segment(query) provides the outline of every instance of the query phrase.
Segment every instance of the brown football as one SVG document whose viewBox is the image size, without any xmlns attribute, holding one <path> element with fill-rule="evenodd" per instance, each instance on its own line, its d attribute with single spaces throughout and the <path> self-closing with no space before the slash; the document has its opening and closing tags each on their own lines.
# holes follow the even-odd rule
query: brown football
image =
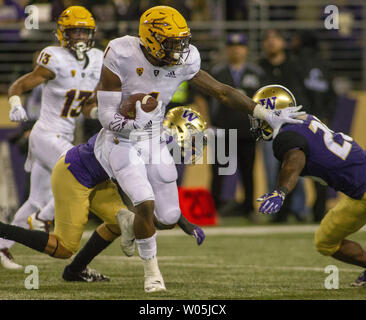
<svg viewBox="0 0 366 320">
<path fill-rule="evenodd" d="M 150 112 L 154 110 L 157 106 L 158 105 L 158 101 L 153 97 L 144 93 L 138 93 L 130 95 L 127 99 L 125 99 L 122 103 L 120 109 L 120 114 L 129 119 L 135 119 L 136 113 L 136 109 L 135 105 L 137 101 L 141 101 L 141 105 L 142 109 L 146 112 Z"/>
</svg>

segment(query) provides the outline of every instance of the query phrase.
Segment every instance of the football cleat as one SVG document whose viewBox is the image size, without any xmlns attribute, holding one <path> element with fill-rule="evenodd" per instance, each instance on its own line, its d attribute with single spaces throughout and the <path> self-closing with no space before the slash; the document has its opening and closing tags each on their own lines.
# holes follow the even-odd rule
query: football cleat
<svg viewBox="0 0 366 320">
<path fill-rule="evenodd" d="M 12 270 L 18 270 L 23 269 L 23 266 L 18 264 L 14 262 L 14 258 L 13 257 L 7 248 L 5 248 L 0 250 L 0 261 L 2 266 L 7 269 Z"/>
<path fill-rule="evenodd" d="M 150 293 L 154 292 L 165 291 L 166 289 L 164 281 L 158 266 L 157 258 L 155 255 L 152 259 L 148 259 L 148 260 L 143 259 L 144 269 L 145 280 L 144 283 L 144 288 L 145 292 Z"/>
<path fill-rule="evenodd" d="M 68 264 L 65 268 L 62 276 L 65 281 L 76 282 L 109 282 L 110 278 L 95 270 L 88 267 L 87 267 L 83 270 L 80 272 L 72 272 L 69 265 Z"/>
<path fill-rule="evenodd" d="M 203 242 L 205 238 L 205 235 L 203 231 L 200 227 L 197 226 L 193 231 L 193 234 L 192 232 L 194 239 L 195 237 L 197 241 L 197 245 L 201 245 Z"/>
<path fill-rule="evenodd" d="M 38 216 L 40 212 L 39 210 L 28 217 L 27 222 L 29 226 L 30 230 L 34 230 L 43 231 L 48 233 L 50 232 L 51 222 L 50 220 L 43 220 L 38 217 Z"/>
<path fill-rule="evenodd" d="M 123 209 L 117 213 L 117 220 L 121 230 L 121 243 L 120 241 L 121 248 L 125 255 L 129 257 L 134 255 L 135 249 L 135 236 L 133 228 L 135 214 L 130 211 Z"/>
<path fill-rule="evenodd" d="M 159 272 L 159 274 L 145 276 L 144 289 L 146 293 L 149 293 L 162 291 L 166 291 L 166 289 L 164 281 L 162 276 Z"/>
<path fill-rule="evenodd" d="M 350 283 L 350 286 L 355 287 L 361 287 L 366 286 L 366 271 L 364 271 L 354 282 Z"/>
</svg>

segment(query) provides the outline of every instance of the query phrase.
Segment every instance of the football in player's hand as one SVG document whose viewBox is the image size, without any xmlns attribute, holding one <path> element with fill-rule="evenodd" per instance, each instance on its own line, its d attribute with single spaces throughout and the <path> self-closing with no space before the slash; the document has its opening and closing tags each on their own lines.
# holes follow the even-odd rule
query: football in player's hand
<svg viewBox="0 0 366 320">
<path fill-rule="evenodd" d="M 137 93 L 132 95 L 131 95 L 126 99 L 122 102 L 122 104 L 120 108 L 120 114 L 129 119 L 135 119 L 136 115 L 136 106 L 135 106 L 137 101 L 140 101 L 141 103 L 142 110 L 146 112 L 150 112 L 154 110 L 157 106 L 158 102 L 155 98 L 150 95 L 149 95 L 142 93 Z"/>
</svg>

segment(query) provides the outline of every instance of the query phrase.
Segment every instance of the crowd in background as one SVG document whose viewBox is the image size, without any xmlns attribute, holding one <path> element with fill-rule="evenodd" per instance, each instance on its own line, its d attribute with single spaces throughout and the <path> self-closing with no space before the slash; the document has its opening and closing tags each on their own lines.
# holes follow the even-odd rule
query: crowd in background
<svg viewBox="0 0 366 320">
<path fill-rule="evenodd" d="M 318 117 L 326 124 L 331 124 L 337 103 L 337 96 L 333 86 L 334 78 L 326 61 L 318 54 L 319 42 L 316 33 L 309 31 L 293 33 L 291 38 L 280 30 L 268 29 L 261 34 L 262 57 L 250 57 L 250 48 L 247 35 L 241 32 L 229 33 L 226 39 L 223 60 L 210 66 L 208 71 L 220 81 L 242 90 L 250 97 L 261 86 L 276 83 L 288 87 L 294 94 L 298 104 L 304 106 L 304 110 Z M 254 210 L 254 185 L 253 171 L 256 148 L 262 148 L 268 186 L 268 190 L 274 190 L 279 164 L 272 154 L 271 143 L 257 144 L 249 134 L 249 122 L 247 117 L 209 98 L 202 93 L 192 90 L 187 83 L 182 83 L 172 100 L 170 107 L 178 105 L 194 104 L 207 115 L 209 124 L 213 128 L 228 129 L 233 128 L 238 130 L 238 149 L 237 158 L 238 170 L 228 183 L 229 177 L 218 175 L 219 164 L 212 165 L 212 176 L 211 191 L 220 216 L 241 216 L 250 218 Z M 176 1 L 172 0 L 108 0 L 104 1 L 90 0 L 85 1 L 67 0 L 56 0 L 51 3 L 52 7 L 50 21 L 56 21 L 60 13 L 69 5 L 82 5 L 91 10 L 97 21 L 136 20 L 148 8 L 155 5 L 167 5 L 175 7 L 190 21 L 207 21 L 219 19 L 232 20 L 247 20 L 249 0 L 233 1 L 223 1 L 226 10 L 222 11 L 221 1 L 197 0 Z M 312 212 L 312 219 L 318 222 L 323 217 L 327 195 L 327 188 L 315 182 L 316 198 L 313 208 L 306 208 L 304 182 L 301 178 L 296 188 L 279 213 L 273 219 L 274 223 L 287 221 L 289 215 L 294 215 L 301 222 Z M 25 18 L 24 7 L 29 4 L 49 3 L 50 1 L 0 0 L 0 26 L 10 22 L 20 21 Z M 29 95 L 26 104 L 28 112 L 34 109 L 33 121 L 37 118 L 36 106 L 39 105 L 41 91 L 39 87 Z M 82 124 L 84 141 L 100 129 L 98 120 L 84 120 Z M 10 139 L 26 150 L 26 138 L 32 126 L 28 123 Z M 235 199 L 235 194 L 238 183 L 242 184 L 245 194 L 245 200 L 239 204 Z M 113 34 L 103 34 L 102 42 L 117 36 Z M 216 135 L 216 143 L 227 140 L 227 136 Z M 179 166 L 179 183 L 181 183 L 184 166 Z M 307 12 L 301 10 L 301 1 L 298 5 L 298 14 L 306 16 Z"/>
</svg>

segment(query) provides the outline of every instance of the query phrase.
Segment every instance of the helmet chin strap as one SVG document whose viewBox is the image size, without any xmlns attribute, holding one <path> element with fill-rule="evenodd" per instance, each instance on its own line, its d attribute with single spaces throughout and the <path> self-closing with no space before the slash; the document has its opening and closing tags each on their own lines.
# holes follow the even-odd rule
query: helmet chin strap
<svg viewBox="0 0 366 320">
<path fill-rule="evenodd" d="M 85 53 L 87 50 L 88 49 L 86 43 L 81 41 L 75 44 L 74 47 L 73 47 L 76 53 L 76 56 L 78 60 L 83 60 L 85 57 Z"/>
</svg>

